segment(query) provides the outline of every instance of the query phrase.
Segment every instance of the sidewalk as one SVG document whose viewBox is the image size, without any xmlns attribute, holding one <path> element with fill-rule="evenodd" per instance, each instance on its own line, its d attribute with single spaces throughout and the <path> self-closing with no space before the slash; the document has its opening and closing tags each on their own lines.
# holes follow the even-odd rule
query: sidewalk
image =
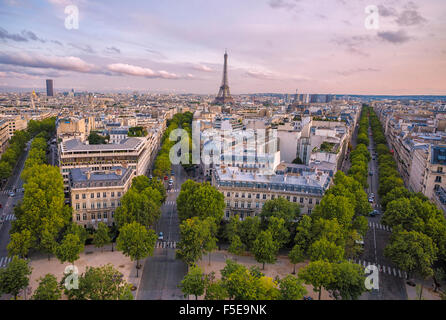
<svg viewBox="0 0 446 320">
<path fill-rule="evenodd" d="M 423 284 L 422 300 L 441 300 L 440 292 L 434 292 L 433 284 L 433 280 L 423 280 L 425 281 L 417 280 L 412 280 L 418 285 Z M 408 300 L 419 300 L 419 292 L 416 287 L 413 287 L 406 284 L 405 283 Z"/>
<path fill-rule="evenodd" d="M 111 245 L 105 246 L 102 253 L 101 248 L 97 248 L 92 245 L 85 246 L 84 252 L 80 254 L 80 258 L 73 264 L 78 268 L 79 275 L 85 272 L 87 266 L 94 267 L 102 266 L 110 263 L 116 269 L 124 275 L 123 279 L 132 284 L 138 289 L 140 282 L 142 273 L 142 269 L 139 270 L 139 278 L 136 277 L 136 262 L 131 261 L 129 257 L 124 256 L 120 251 L 116 251 L 116 245 L 113 252 L 111 250 Z M 62 279 L 65 268 L 72 264 L 67 262 L 63 264 L 54 256 L 52 256 L 49 262 L 46 254 L 36 253 L 30 256 L 30 265 L 32 268 L 32 272 L 29 283 L 32 292 L 38 287 L 38 279 L 49 273 L 53 274 L 59 281 Z M 136 296 L 137 290 L 133 291 L 132 292 L 136 300 Z M 144 266 L 144 259 L 139 262 Z"/>
</svg>

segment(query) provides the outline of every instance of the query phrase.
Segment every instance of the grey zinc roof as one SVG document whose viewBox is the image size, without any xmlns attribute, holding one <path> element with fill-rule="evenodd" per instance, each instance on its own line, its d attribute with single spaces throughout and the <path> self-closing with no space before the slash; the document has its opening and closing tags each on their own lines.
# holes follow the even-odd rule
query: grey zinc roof
<svg viewBox="0 0 446 320">
<path fill-rule="evenodd" d="M 78 151 L 90 151 L 113 150 L 128 150 L 132 151 L 136 149 L 144 140 L 134 137 L 130 137 L 132 138 L 127 138 L 123 140 L 118 144 L 110 144 L 92 145 L 88 145 L 83 143 L 77 139 L 73 139 L 63 142 L 63 152 Z"/>
</svg>

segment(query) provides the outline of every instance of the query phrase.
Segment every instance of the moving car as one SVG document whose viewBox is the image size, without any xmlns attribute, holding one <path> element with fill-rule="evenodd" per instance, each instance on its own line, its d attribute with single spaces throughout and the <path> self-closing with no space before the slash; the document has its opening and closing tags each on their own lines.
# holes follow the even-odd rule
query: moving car
<svg viewBox="0 0 446 320">
<path fill-rule="evenodd" d="M 12 191 L 7 194 L 11 197 L 14 197 L 15 195 L 16 194 Z"/>
<path fill-rule="evenodd" d="M 373 176 L 373 171 L 370 171 L 369 174 L 371 176 Z"/>
<path fill-rule="evenodd" d="M 369 197 L 368 201 L 370 202 L 368 203 L 373 203 L 374 201 L 374 199 L 370 197 Z"/>
<path fill-rule="evenodd" d="M 380 215 L 380 212 L 378 210 L 374 210 L 368 214 L 370 215 L 368 216 L 375 217 L 376 215 Z"/>
<path fill-rule="evenodd" d="M 159 232 L 158 240 L 163 240 L 164 239 L 163 234 L 163 232 Z"/>
</svg>

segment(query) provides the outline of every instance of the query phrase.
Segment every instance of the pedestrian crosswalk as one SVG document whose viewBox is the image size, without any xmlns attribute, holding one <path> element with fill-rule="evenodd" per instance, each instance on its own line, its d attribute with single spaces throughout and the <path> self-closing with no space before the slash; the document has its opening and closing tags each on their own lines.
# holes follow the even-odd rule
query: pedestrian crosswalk
<svg viewBox="0 0 446 320">
<path fill-rule="evenodd" d="M 0 194 L 9 194 L 11 192 L 15 192 L 13 193 L 19 192 L 23 192 L 24 190 L 24 188 L 16 188 L 18 189 L 14 189 L 2 190 L 1 189 Z"/>
<path fill-rule="evenodd" d="M 0 268 L 7 267 L 10 262 L 12 261 L 12 257 L 0 257 Z"/>
<path fill-rule="evenodd" d="M 373 222 L 369 222 L 369 227 L 372 228 L 378 229 L 390 232 L 392 232 L 392 228 L 389 227 L 381 224 L 379 223 Z"/>
<path fill-rule="evenodd" d="M 179 189 L 171 189 L 166 191 L 169 193 L 176 193 L 180 191 Z"/>
<path fill-rule="evenodd" d="M 156 248 L 171 248 L 175 249 L 176 248 L 176 244 L 175 240 L 174 242 L 161 241 L 157 241 L 155 247 Z"/>
<path fill-rule="evenodd" d="M 3 221 L 11 221 L 16 219 L 14 214 L 9 214 L 5 216 L 4 215 Z"/>
<path fill-rule="evenodd" d="M 167 201 L 163 204 L 166 205 L 176 205 L 176 201 Z"/>
<path fill-rule="evenodd" d="M 407 276 L 406 272 L 396 268 L 388 266 L 386 266 L 365 261 L 366 260 L 354 259 L 356 260 L 349 259 L 350 262 L 353 262 L 363 266 L 365 268 L 370 265 L 374 265 L 378 268 L 379 272 L 383 273 L 388 274 L 395 277 L 404 278 L 404 280 Z"/>
</svg>

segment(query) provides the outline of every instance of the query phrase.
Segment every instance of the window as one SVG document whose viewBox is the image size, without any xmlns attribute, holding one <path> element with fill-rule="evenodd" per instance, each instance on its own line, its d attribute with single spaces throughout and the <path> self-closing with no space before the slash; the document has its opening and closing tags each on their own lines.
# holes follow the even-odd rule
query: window
<svg viewBox="0 0 446 320">
<path fill-rule="evenodd" d="M 313 203 L 313 199 L 311 198 L 309 198 L 309 204 L 312 204 Z"/>
<path fill-rule="evenodd" d="M 101 218 L 101 213 L 98 213 L 97 216 L 98 220 L 102 219 Z"/>
<path fill-rule="evenodd" d="M 95 213 L 92 213 L 91 215 L 91 219 L 94 220 L 95 220 Z"/>
<path fill-rule="evenodd" d="M 228 212 L 230 211 L 226 211 L 226 218 L 229 218 L 230 213 Z"/>
<path fill-rule="evenodd" d="M 242 202 L 241 203 L 241 208 L 244 208 L 246 206 L 244 204 L 246 203 Z"/>
<path fill-rule="evenodd" d="M 437 191 L 440 189 L 440 185 L 435 184 L 437 185 L 434 186 L 434 190 Z"/>
<path fill-rule="evenodd" d="M 442 177 L 440 176 L 436 176 L 435 182 L 440 183 L 441 183 L 442 179 Z"/>
<path fill-rule="evenodd" d="M 80 199 L 79 198 L 79 194 L 76 194 L 75 197 L 76 200 Z"/>
<path fill-rule="evenodd" d="M 105 219 L 109 218 L 108 217 L 108 216 L 107 212 L 104 212 L 103 217 Z"/>
<path fill-rule="evenodd" d="M 316 204 L 318 205 L 320 203 L 319 199 L 316 199 Z"/>
<path fill-rule="evenodd" d="M 103 208 L 107 208 L 107 203 L 105 201 L 103 204 Z"/>
<path fill-rule="evenodd" d="M 437 169 L 437 173 L 443 173 L 443 167 L 438 167 Z"/>
<path fill-rule="evenodd" d="M 301 204 L 302 202 L 303 204 L 304 200 L 301 196 L 300 201 Z"/>
<path fill-rule="evenodd" d="M 91 209 L 92 209 L 96 208 L 94 207 L 94 203 L 91 203 Z"/>
<path fill-rule="evenodd" d="M 259 202 L 256 202 L 256 208 L 259 208 Z"/>
<path fill-rule="evenodd" d="M 118 197 L 121 197 L 121 192 L 118 192 Z"/>
<path fill-rule="evenodd" d="M 227 192 L 227 195 L 225 196 L 230 197 L 230 192 Z"/>
<path fill-rule="evenodd" d="M 101 204 L 98 202 L 96 207 L 99 209 L 100 207 L 101 209 Z"/>
<path fill-rule="evenodd" d="M 76 214 L 76 221 L 80 221 L 80 214 Z"/>
<path fill-rule="evenodd" d="M 266 200 L 266 194 L 263 194 L 263 199 Z"/>
<path fill-rule="evenodd" d="M 94 193 L 91 193 L 91 197 L 93 200 L 94 196 Z"/>
<path fill-rule="evenodd" d="M 103 198 L 106 198 L 106 192 L 103 192 Z"/>
<path fill-rule="evenodd" d="M 235 193 L 235 197 L 238 198 L 239 196 L 239 194 L 237 193 Z"/>
<path fill-rule="evenodd" d="M 245 193 L 242 193 L 242 196 L 240 197 L 245 198 Z"/>
<path fill-rule="evenodd" d="M 271 200 L 274 200 L 275 199 L 275 195 L 271 195 Z"/>
<path fill-rule="evenodd" d="M 82 194 L 82 199 L 86 199 L 86 194 Z"/>
<path fill-rule="evenodd" d="M 111 203 L 111 207 L 115 208 L 113 207 L 115 207 L 115 202 L 113 200 Z"/>
<path fill-rule="evenodd" d="M 256 194 L 256 198 L 259 199 L 260 199 L 260 194 Z"/>
<path fill-rule="evenodd" d="M 83 203 L 82 206 L 83 209 L 86 209 L 86 203 Z"/>
<path fill-rule="evenodd" d="M 87 215 L 85 212 L 83 215 L 83 219 L 84 221 L 87 220 Z"/>
<path fill-rule="evenodd" d="M 251 203 L 249 201 L 247 204 L 247 208 L 251 208 Z"/>
<path fill-rule="evenodd" d="M 308 215 L 310 215 L 312 211 L 312 209 L 310 207 L 308 210 Z"/>
<path fill-rule="evenodd" d="M 238 201 L 235 201 L 235 208 L 238 208 Z"/>
<path fill-rule="evenodd" d="M 97 193 L 97 198 L 100 198 L 100 192 Z"/>
<path fill-rule="evenodd" d="M 251 199 L 251 195 L 252 194 L 248 193 L 248 198 Z"/>
<path fill-rule="evenodd" d="M 293 197 L 293 202 L 297 202 L 297 197 Z"/>
<path fill-rule="evenodd" d="M 79 210 L 80 208 L 80 207 L 79 203 L 76 203 L 76 210 Z"/>
<path fill-rule="evenodd" d="M 114 197 L 115 196 L 113 191 L 112 193 L 111 191 L 111 197 Z"/>
</svg>

